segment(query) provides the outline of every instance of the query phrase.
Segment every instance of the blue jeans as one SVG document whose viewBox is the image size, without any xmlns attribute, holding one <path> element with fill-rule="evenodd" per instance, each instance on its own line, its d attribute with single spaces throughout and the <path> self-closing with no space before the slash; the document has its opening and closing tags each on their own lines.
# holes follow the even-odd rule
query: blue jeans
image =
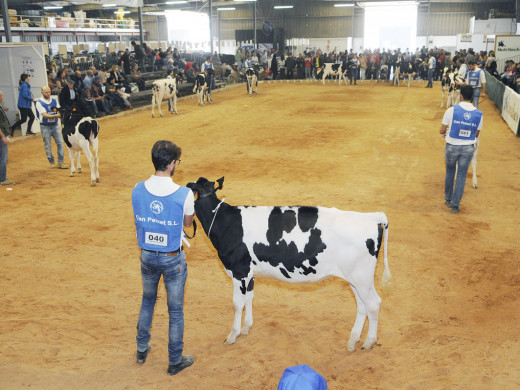
<svg viewBox="0 0 520 390">
<path fill-rule="evenodd" d="M 44 144 L 46 156 L 47 156 L 49 163 L 54 164 L 55 161 L 52 152 L 52 147 L 51 138 L 54 138 L 57 146 L 58 160 L 59 163 L 63 163 L 64 159 L 64 151 L 63 140 L 61 132 L 59 127 L 57 123 L 56 124 L 48 125 L 41 124 L 40 127 Z"/>
<path fill-rule="evenodd" d="M 481 88 L 479 87 L 473 89 L 473 97 L 472 102 L 473 100 L 473 106 L 474 104 L 475 108 L 478 108 L 478 104 L 481 92 Z"/>
<path fill-rule="evenodd" d="M 445 200 L 449 202 L 452 208 L 460 208 L 460 202 L 463 195 L 467 172 L 474 153 L 474 145 L 456 145 L 446 144 L 445 151 L 446 172 L 445 183 Z M 456 183 L 454 188 L 455 171 L 457 171 Z"/>
<path fill-rule="evenodd" d="M 433 77 L 434 69 L 428 69 L 427 77 L 428 79 L 427 87 L 433 87 Z"/>
<path fill-rule="evenodd" d="M 141 270 L 143 286 L 143 292 L 142 301 L 137 328 L 137 350 L 142 352 L 147 350 L 149 340 L 151 336 L 150 331 L 157 296 L 158 284 L 162 274 L 167 294 L 167 301 L 169 316 L 169 341 L 168 348 L 170 365 L 176 365 L 180 363 L 182 358 L 183 344 L 184 318 L 183 310 L 184 290 L 185 284 L 187 277 L 187 266 L 184 251 L 176 256 L 171 257 L 164 254 L 158 254 L 141 250 Z"/>
<path fill-rule="evenodd" d="M 6 173 L 6 168 L 8 160 L 8 146 L 4 144 L 2 140 L 0 140 L 0 182 L 6 181 L 7 180 Z"/>
</svg>

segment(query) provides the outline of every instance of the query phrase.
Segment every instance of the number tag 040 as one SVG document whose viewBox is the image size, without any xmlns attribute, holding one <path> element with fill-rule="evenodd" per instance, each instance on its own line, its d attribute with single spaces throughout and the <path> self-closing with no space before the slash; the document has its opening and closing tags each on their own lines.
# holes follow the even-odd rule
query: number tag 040
<svg viewBox="0 0 520 390">
<path fill-rule="evenodd" d="M 162 234 L 150 232 L 145 232 L 145 243 L 148 244 L 156 245 L 161 246 L 165 246 L 165 248 L 168 244 L 168 238 L 166 234 Z"/>
</svg>

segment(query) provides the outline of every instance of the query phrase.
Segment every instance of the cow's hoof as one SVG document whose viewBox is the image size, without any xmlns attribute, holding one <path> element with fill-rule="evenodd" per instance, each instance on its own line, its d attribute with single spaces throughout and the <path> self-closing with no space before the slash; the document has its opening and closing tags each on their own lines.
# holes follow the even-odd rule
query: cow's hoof
<svg viewBox="0 0 520 390">
<path fill-rule="evenodd" d="M 249 334 L 250 330 L 250 328 L 243 327 L 241 330 L 240 335 L 243 336 L 247 336 Z"/>
<path fill-rule="evenodd" d="M 80 168 L 78 168 L 77 172 L 80 173 L 82 173 L 82 169 Z"/>
<path fill-rule="evenodd" d="M 365 342 L 362 347 L 362 350 L 369 350 L 373 347 L 377 340 L 375 339 L 371 339 L 367 338 L 365 341 Z"/>
<path fill-rule="evenodd" d="M 100 183 L 100 179 L 98 178 L 96 178 L 95 182 L 98 183 Z"/>
<path fill-rule="evenodd" d="M 355 352 L 357 344 L 360 341 L 358 340 L 349 340 L 347 348 L 349 352 Z"/>
<path fill-rule="evenodd" d="M 70 176 L 71 177 L 75 177 L 75 173 L 70 173 L 69 177 Z"/>
<path fill-rule="evenodd" d="M 92 181 L 91 184 L 92 187 L 95 187 L 96 186 L 96 182 L 94 181 Z"/>
<path fill-rule="evenodd" d="M 477 183 L 473 183 L 472 186 L 474 189 L 477 189 L 478 187 Z"/>
</svg>

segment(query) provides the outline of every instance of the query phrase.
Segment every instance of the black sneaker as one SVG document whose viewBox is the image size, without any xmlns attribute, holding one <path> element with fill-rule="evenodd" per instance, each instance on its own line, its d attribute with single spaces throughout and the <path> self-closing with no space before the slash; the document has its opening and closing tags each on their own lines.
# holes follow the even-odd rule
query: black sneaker
<svg viewBox="0 0 520 390">
<path fill-rule="evenodd" d="M 458 207 L 451 207 L 451 213 L 454 214 L 458 214 L 460 210 Z"/>
<path fill-rule="evenodd" d="M 185 355 L 187 356 L 183 356 L 180 363 L 176 365 L 169 365 L 168 369 L 167 371 L 168 375 L 175 375 L 179 373 L 186 368 L 192 365 L 194 361 L 194 356 L 192 355 Z"/>
<path fill-rule="evenodd" d="M 144 364 L 146 360 L 147 356 L 151 349 L 151 345 L 149 343 L 147 349 L 147 350 L 143 352 L 137 351 L 136 358 L 136 363 L 140 364 Z"/>
</svg>

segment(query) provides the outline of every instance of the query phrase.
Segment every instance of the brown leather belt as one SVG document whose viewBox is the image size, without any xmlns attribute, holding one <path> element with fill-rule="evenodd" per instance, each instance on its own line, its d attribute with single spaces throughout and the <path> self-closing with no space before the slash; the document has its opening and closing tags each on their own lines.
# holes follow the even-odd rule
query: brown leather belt
<svg viewBox="0 0 520 390">
<path fill-rule="evenodd" d="M 170 252 L 163 252 L 150 250 L 142 249 L 143 250 L 147 252 L 148 252 L 156 254 L 163 254 L 170 257 L 177 256 L 181 251 L 180 247 L 178 250 Z"/>
</svg>

